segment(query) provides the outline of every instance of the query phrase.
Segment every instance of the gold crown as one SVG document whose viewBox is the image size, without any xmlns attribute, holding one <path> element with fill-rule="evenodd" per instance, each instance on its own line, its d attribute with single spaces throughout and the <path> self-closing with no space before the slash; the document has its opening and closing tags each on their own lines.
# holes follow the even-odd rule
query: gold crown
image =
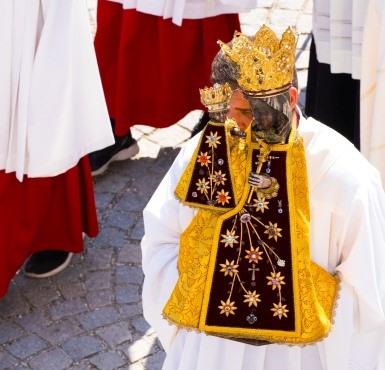
<svg viewBox="0 0 385 370">
<path fill-rule="evenodd" d="M 225 83 L 226 84 L 214 84 L 214 86 L 209 88 L 205 87 L 204 89 L 199 89 L 200 93 L 200 97 L 202 104 L 206 106 L 209 112 L 217 112 L 222 111 L 229 108 L 229 102 L 232 94 L 232 90 L 229 84 Z"/>
<path fill-rule="evenodd" d="M 294 70 L 296 46 L 298 37 L 289 26 L 283 34 L 281 41 L 278 40 L 275 33 L 268 26 L 264 25 L 257 31 L 253 39 L 239 32 L 235 32 L 231 46 L 219 40 L 218 42 L 224 54 L 237 64 L 240 69 L 240 75 L 237 81 L 240 86 L 245 93 L 252 96 L 270 96 L 279 94 L 289 89 L 292 82 Z"/>
</svg>

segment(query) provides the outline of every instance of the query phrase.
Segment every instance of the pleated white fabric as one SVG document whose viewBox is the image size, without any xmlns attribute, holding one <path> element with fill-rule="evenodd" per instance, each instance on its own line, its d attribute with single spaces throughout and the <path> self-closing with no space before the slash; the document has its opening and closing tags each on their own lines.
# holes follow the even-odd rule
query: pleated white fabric
<svg viewBox="0 0 385 370">
<path fill-rule="evenodd" d="M 346 73 L 351 74 L 354 79 L 360 79 L 361 71 L 362 39 L 364 25 L 368 2 L 367 0 L 314 0 L 313 5 L 313 33 L 316 46 L 318 62 L 330 64 L 332 73 Z"/>
<path fill-rule="evenodd" d="M 142 242 L 144 280 L 143 293 L 144 316 L 157 332 L 160 340 L 167 353 L 163 370 L 205 370 L 210 369 L 233 370 L 271 370 L 282 369 L 289 370 L 308 369 L 317 370 L 384 369 L 383 364 L 378 362 L 381 356 L 385 356 L 385 245 L 385 198 L 378 172 L 345 138 L 326 126 L 314 120 L 301 117 L 298 132 L 303 136 L 306 152 L 310 193 L 311 215 L 311 252 L 313 260 L 331 273 L 337 273 L 342 282 L 333 330 L 326 339 L 314 345 L 301 348 L 281 345 L 272 345 L 257 347 L 184 330 L 178 330 L 163 319 L 161 313 L 178 279 L 177 264 L 180 234 L 189 224 L 194 215 L 194 210 L 179 203 L 173 195 L 173 191 L 198 142 L 198 135 L 186 144 L 144 210 L 145 235 Z"/>
<path fill-rule="evenodd" d="M 174 24 L 181 25 L 184 19 L 201 19 L 222 14 L 227 14 L 245 12 L 257 8 L 258 0 L 182 0 L 158 0 L 154 1 L 142 0 L 109 0 L 111 1 L 121 3 L 124 9 L 136 9 L 136 10 L 144 13 L 162 17 L 166 19 L 171 18 Z"/>
<path fill-rule="evenodd" d="M 380 170 L 383 184 L 385 184 L 385 127 L 384 123 L 385 109 L 384 101 L 385 89 L 385 1 L 370 0 L 365 25 L 363 48 L 360 101 L 360 129 L 361 151 L 370 162 Z"/>
<path fill-rule="evenodd" d="M 50 177 L 63 173 L 77 164 L 80 158 L 93 151 L 104 148 L 114 142 L 97 65 L 89 23 L 86 0 L 1 0 L 0 5 L 0 168 L 8 172 L 15 172 L 20 181 L 25 173 L 30 177 Z"/>
</svg>

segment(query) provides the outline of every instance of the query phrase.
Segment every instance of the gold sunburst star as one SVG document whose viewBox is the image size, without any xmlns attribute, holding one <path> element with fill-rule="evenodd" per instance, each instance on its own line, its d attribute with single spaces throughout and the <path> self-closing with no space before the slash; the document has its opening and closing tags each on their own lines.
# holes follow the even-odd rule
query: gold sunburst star
<svg viewBox="0 0 385 370">
<path fill-rule="evenodd" d="M 217 195 L 216 197 L 217 201 L 223 205 L 225 205 L 225 204 L 230 202 L 228 201 L 232 198 L 227 194 L 230 192 L 225 192 L 223 188 L 220 192 L 218 191 L 217 190 Z"/>
<path fill-rule="evenodd" d="M 286 309 L 286 306 L 288 305 L 282 305 L 282 303 L 280 302 L 277 304 L 273 303 L 274 307 L 275 308 L 271 308 L 271 312 L 272 310 L 274 312 L 273 317 L 278 316 L 279 320 L 280 319 L 283 317 L 281 316 L 288 317 L 286 313 L 290 311 Z"/>
<path fill-rule="evenodd" d="M 263 214 L 265 209 L 269 209 L 267 205 L 270 203 L 267 200 L 266 202 L 266 198 L 259 195 L 258 194 L 258 199 L 253 199 L 254 202 L 253 207 L 256 207 L 256 211 L 261 211 Z"/>
<path fill-rule="evenodd" d="M 228 315 L 231 314 L 235 315 L 234 310 L 235 310 L 238 308 L 234 306 L 235 302 L 230 302 L 230 299 L 226 299 L 228 300 L 225 302 L 221 300 L 221 306 L 218 306 L 219 310 L 220 308 L 221 310 L 220 314 L 226 314 L 226 316 L 230 316 Z"/>
<path fill-rule="evenodd" d="M 220 144 L 221 144 L 219 140 L 221 139 L 221 136 L 218 136 L 218 132 L 212 133 L 214 132 L 210 132 L 210 135 L 206 135 L 207 140 L 204 142 L 208 144 L 210 148 L 217 148 L 217 145 Z"/>
<path fill-rule="evenodd" d="M 228 276 L 233 277 L 233 274 L 237 274 L 239 272 L 237 269 L 239 265 L 234 264 L 234 260 L 230 262 L 226 259 L 226 263 L 225 264 L 221 264 L 219 265 L 223 268 L 219 271 L 222 272 L 224 272 L 224 276 L 230 275 Z"/>
<path fill-rule="evenodd" d="M 209 183 L 209 181 L 205 181 L 205 178 L 201 179 L 198 179 L 198 182 L 196 183 L 197 187 L 197 190 L 201 192 L 203 195 L 203 193 L 207 193 L 209 188 L 210 188 Z"/>
<path fill-rule="evenodd" d="M 262 260 L 261 254 L 262 256 L 263 252 L 264 251 L 259 251 L 259 247 L 258 246 L 255 250 L 253 246 L 251 246 L 250 250 L 246 250 L 246 254 L 245 258 L 249 260 L 249 263 L 258 263 L 259 260 Z"/>
<path fill-rule="evenodd" d="M 207 152 L 203 153 L 204 152 L 200 152 L 200 154 L 198 156 L 197 162 L 201 164 L 201 166 L 207 166 L 208 168 L 208 164 L 212 163 L 211 162 L 210 158 L 212 157 L 210 156 L 209 156 Z"/>
<path fill-rule="evenodd" d="M 235 235 L 235 230 L 233 231 L 228 230 L 227 229 L 226 234 L 221 234 L 221 235 L 223 239 L 219 242 L 224 243 L 225 243 L 225 247 L 230 246 L 232 249 L 233 245 L 233 244 L 237 244 L 238 242 L 239 241 L 235 240 L 239 238 L 239 236 Z"/>
<path fill-rule="evenodd" d="M 250 290 L 247 294 L 243 296 L 247 299 L 244 300 L 244 302 L 248 303 L 249 307 L 253 306 L 257 307 L 258 302 L 261 302 L 260 298 L 259 300 L 260 294 L 256 294 L 256 291 L 251 292 Z"/>
<path fill-rule="evenodd" d="M 223 174 L 221 170 L 214 172 L 214 175 L 212 175 L 212 179 L 217 186 L 222 185 L 224 185 L 227 180 L 226 175 L 224 172 Z"/>
<path fill-rule="evenodd" d="M 282 229 L 278 227 L 277 223 L 273 223 L 269 221 L 269 225 L 265 225 L 266 230 L 263 232 L 266 234 L 268 234 L 268 239 L 274 238 L 275 241 L 277 241 L 278 237 L 282 237 L 281 233 Z"/>
<path fill-rule="evenodd" d="M 271 272 L 271 276 L 267 276 L 265 277 L 269 280 L 267 284 L 272 286 L 272 290 L 275 290 L 276 288 L 281 289 L 281 285 L 285 285 L 286 283 L 282 280 L 284 280 L 285 276 L 281 276 L 281 272 L 275 273 L 276 272 Z"/>
</svg>

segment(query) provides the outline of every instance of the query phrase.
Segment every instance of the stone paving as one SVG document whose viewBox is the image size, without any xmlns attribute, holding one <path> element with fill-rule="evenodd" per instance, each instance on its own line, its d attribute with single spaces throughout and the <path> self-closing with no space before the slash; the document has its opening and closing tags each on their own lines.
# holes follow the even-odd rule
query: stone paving
<svg viewBox="0 0 385 370">
<path fill-rule="evenodd" d="M 143 235 L 142 210 L 179 151 L 179 147 L 190 137 L 191 130 L 200 117 L 201 111 L 193 111 L 179 122 L 165 129 L 156 129 L 146 126 L 134 126 L 132 135 L 139 141 L 140 153 L 133 159 L 112 164 L 105 175 L 95 178 L 95 194 L 101 233 L 94 239 L 85 238 L 85 253 L 74 256 L 69 267 L 58 275 L 48 279 L 34 280 L 19 274 L 14 278 L 7 296 L 0 301 L 0 369 L 73 370 L 98 369 L 102 370 L 123 369 L 137 370 L 141 369 L 160 370 L 165 355 L 157 339 L 156 334 L 143 318 L 141 303 L 141 286 L 143 279 L 141 264 L 140 241 Z M 301 33 L 298 44 L 297 63 L 300 86 L 305 87 L 310 40 L 312 0 L 261 0 L 259 8 L 241 15 L 242 32 L 252 34 L 264 23 L 271 26 L 278 32 L 282 32 L 288 24 L 296 26 L 297 31 Z M 95 16 L 96 0 L 88 0 L 91 25 L 95 28 Z M 300 106 L 304 103 L 304 88 L 300 95 Z"/>
</svg>

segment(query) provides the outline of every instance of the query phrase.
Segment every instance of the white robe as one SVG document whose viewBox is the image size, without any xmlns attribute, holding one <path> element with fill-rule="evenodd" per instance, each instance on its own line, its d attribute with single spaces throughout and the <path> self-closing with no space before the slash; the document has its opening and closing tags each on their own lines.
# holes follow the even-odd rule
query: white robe
<svg viewBox="0 0 385 370">
<path fill-rule="evenodd" d="M 314 0 L 313 19 L 313 32 L 316 48 L 318 62 L 330 64 L 332 73 L 346 73 L 351 74 L 353 79 L 360 79 L 360 148 L 363 155 L 380 171 L 383 184 L 385 184 L 385 127 L 384 123 L 385 109 L 384 101 L 385 89 L 385 0 Z"/>
<path fill-rule="evenodd" d="M 337 273 L 342 282 L 334 328 L 327 338 L 317 344 L 301 348 L 274 344 L 257 347 L 185 330 L 178 330 L 162 318 L 162 311 L 178 279 L 177 264 L 180 235 L 192 220 L 195 211 L 191 208 L 184 206 L 175 199 L 173 192 L 180 177 L 190 160 L 198 141 L 198 134 L 185 145 L 144 210 L 145 235 L 142 242 L 144 280 L 143 297 L 144 316 L 157 332 L 160 340 L 167 353 L 163 369 L 177 370 L 205 370 L 210 369 L 233 370 L 288 370 L 309 369 L 313 370 L 384 369 L 377 364 L 380 356 L 384 356 L 385 330 L 385 198 L 378 172 L 345 138 L 326 126 L 314 120 L 301 117 L 298 132 L 303 136 L 307 159 L 311 212 L 311 254 L 314 261 L 331 273 Z"/>
<path fill-rule="evenodd" d="M 81 157 L 110 145 L 114 142 L 96 60 L 90 28 L 86 0 L 0 0 L 0 168 L 7 172 L 15 172 L 20 182 L 25 174 L 31 177 L 49 177 L 58 175 L 75 166 Z"/>
<path fill-rule="evenodd" d="M 362 36 L 367 8 L 368 0 L 314 0 L 313 5 L 313 33 L 316 46 L 318 62 L 330 64 L 332 73 L 346 73 L 351 74 L 353 79 L 360 79 L 361 71 Z"/>
<path fill-rule="evenodd" d="M 157 16 L 161 16 L 165 19 L 172 18 L 173 23 L 180 26 L 184 19 L 200 19 L 225 14 L 245 12 L 253 9 L 257 7 L 258 0 L 173 0 L 158 0 L 154 1 L 144 0 L 108 0 L 111 1 L 121 3 L 124 9 L 136 9 L 137 11 Z"/>
<path fill-rule="evenodd" d="M 384 122 L 385 112 L 385 106 L 384 102 L 385 90 L 385 1 L 369 0 L 368 10 L 364 33 L 362 65 L 362 72 L 360 98 L 360 127 L 361 151 L 366 158 L 375 166 L 379 169 L 382 177 L 382 181 L 385 185 L 385 126 Z"/>
</svg>

